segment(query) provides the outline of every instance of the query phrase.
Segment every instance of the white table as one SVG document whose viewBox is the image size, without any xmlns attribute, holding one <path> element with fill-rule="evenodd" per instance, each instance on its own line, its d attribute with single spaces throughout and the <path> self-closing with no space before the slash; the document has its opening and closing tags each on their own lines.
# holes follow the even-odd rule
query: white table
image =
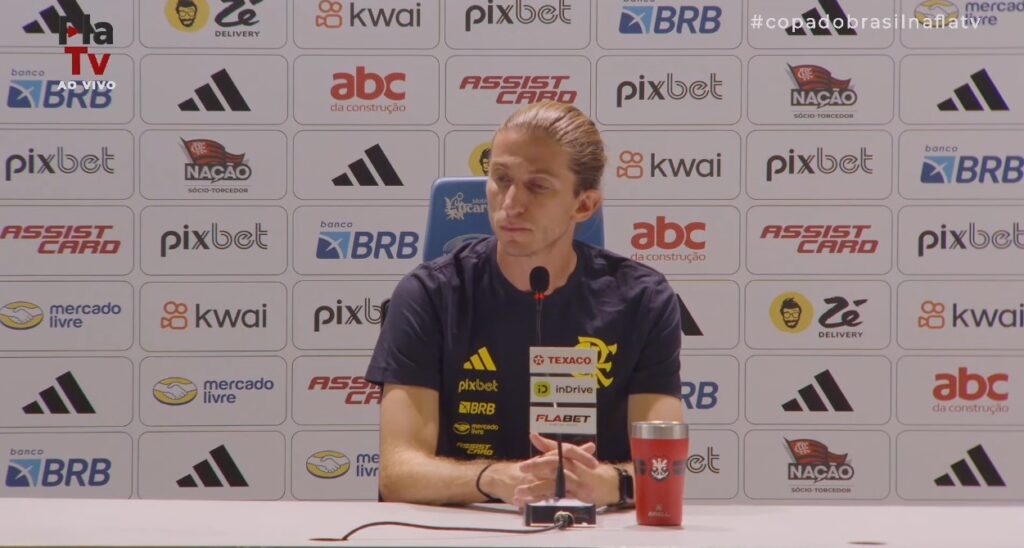
<svg viewBox="0 0 1024 548">
<path fill-rule="evenodd" d="M 259 502 L 43 499 L 1 499 L 0 504 L 0 545 L 125 546 L 181 546 L 210 545 L 233 546 L 402 546 L 551 546 L 836 547 L 862 546 L 864 542 L 884 543 L 888 547 L 921 546 L 1024 547 L 1024 508 L 1018 506 L 924 507 L 796 506 L 687 506 L 683 530 L 637 526 L 632 512 L 618 512 L 599 516 L 598 526 L 528 535 L 430 531 L 392 527 L 372 528 L 358 532 L 349 543 L 310 542 L 311 537 L 338 537 L 360 524 L 371 521 L 396 520 L 426 524 L 510 528 L 522 528 L 522 518 L 507 506 L 444 508 L 365 502 Z"/>
</svg>

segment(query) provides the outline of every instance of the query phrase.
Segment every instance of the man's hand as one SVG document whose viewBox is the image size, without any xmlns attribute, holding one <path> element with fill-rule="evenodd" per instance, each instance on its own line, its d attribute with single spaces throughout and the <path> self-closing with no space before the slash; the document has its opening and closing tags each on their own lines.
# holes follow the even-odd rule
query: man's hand
<svg viewBox="0 0 1024 548">
<path fill-rule="evenodd" d="M 487 471 L 483 483 L 487 492 L 521 509 L 528 503 L 551 498 L 554 494 L 558 460 L 556 442 L 535 433 L 530 433 L 531 442 L 544 454 L 519 463 L 497 463 Z M 605 504 L 617 501 L 617 474 L 611 466 L 600 464 L 594 455 L 597 447 L 592 443 L 580 444 L 562 443 L 567 496 L 596 504 Z"/>
</svg>

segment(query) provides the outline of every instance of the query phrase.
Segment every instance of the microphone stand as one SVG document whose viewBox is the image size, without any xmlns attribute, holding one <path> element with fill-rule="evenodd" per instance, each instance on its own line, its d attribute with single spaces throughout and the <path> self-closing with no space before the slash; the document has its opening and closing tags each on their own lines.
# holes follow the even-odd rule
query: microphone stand
<svg viewBox="0 0 1024 548">
<path fill-rule="evenodd" d="M 554 498 L 535 503 L 527 503 L 524 516 L 526 526 L 545 526 L 567 522 L 571 526 L 575 524 L 596 526 L 596 505 L 566 498 L 566 491 L 564 465 L 562 446 L 562 433 L 555 433 L 558 461 L 556 472 Z M 535 339 L 537 347 L 542 346 L 542 306 L 549 283 L 549 273 L 545 267 L 535 267 L 530 273 L 530 282 L 536 304 L 535 311 Z M 557 401 L 552 403 L 557 410 L 558 406 Z"/>
</svg>

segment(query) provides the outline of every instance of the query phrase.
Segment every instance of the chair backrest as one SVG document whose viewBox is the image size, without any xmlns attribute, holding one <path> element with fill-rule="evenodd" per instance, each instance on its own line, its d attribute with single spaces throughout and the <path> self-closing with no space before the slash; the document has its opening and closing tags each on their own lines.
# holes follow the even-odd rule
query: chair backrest
<svg viewBox="0 0 1024 548">
<path fill-rule="evenodd" d="M 431 190 L 423 260 L 428 261 L 448 253 L 468 241 L 493 234 L 487 215 L 486 196 L 486 177 L 452 177 L 438 179 L 433 184 Z M 577 225 L 573 238 L 599 247 L 604 247 L 604 227 L 602 210 L 598 210 L 587 222 Z"/>
</svg>

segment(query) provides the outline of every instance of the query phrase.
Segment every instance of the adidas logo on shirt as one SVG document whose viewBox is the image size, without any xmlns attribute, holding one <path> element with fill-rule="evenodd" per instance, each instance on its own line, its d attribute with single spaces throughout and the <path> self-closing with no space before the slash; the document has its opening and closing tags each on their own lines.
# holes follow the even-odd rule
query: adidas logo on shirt
<svg viewBox="0 0 1024 548">
<path fill-rule="evenodd" d="M 497 368 L 486 347 L 482 347 L 465 362 L 463 367 L 465 370 L 486 371 L 496 371 Z"/>
</svg>

